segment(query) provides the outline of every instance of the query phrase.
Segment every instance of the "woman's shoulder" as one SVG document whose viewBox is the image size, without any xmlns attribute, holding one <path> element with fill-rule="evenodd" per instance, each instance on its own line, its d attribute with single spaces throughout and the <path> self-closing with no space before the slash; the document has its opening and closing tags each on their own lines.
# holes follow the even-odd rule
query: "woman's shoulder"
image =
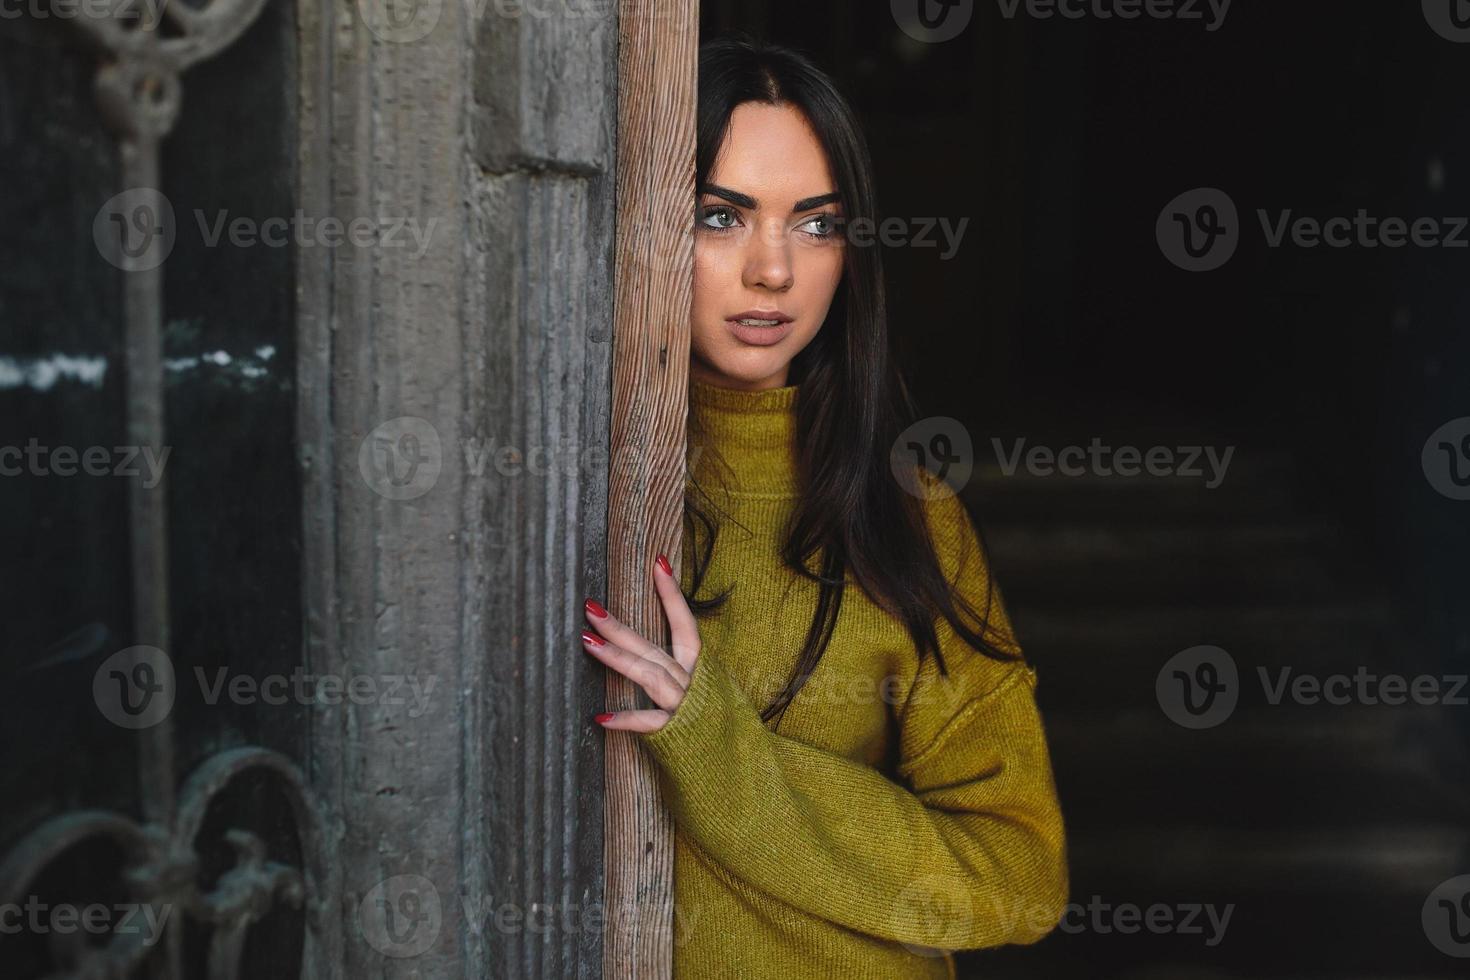
<svg viewBox="0 0 1470 980">
<path fill-rule="evenodd" d="M 997 583 L 994 579 L 988 554 L 979 533 L 971 510 L 956 488 L 923 467 L 919 467 L 920 475 L 916 477 L 917 484 L 925 489 L 920 496 L 926 524 L 941 572 L 959 598 L 969 603 L 980 617 L 980 621 L 969 624 L 980 628 L 988 641 L 1001 650 L 1018 655 L 1020 650 Z M 948 633 L 947 624 L 941 624 L 941 629 Z"/>
<path fill-rule="evenodd" d="M 927 530 L 947 578 L 953 580 L 968 561 L 977 557 L 983 562 L 976 529 L 970 512 L 956 487 L 924 466 L 915 464 L 913 478 L 905 482 L 905 490 L 919 499 Z"/>
</svg>

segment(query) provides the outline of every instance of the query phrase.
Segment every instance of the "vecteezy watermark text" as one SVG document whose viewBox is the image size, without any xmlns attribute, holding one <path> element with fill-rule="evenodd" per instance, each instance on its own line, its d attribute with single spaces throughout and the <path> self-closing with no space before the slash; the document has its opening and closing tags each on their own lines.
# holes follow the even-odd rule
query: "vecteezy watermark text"
<svg viewBox="0 0 1470 980">
<path fill-rule="evenodd" d="M 165 446 L 159 449 L 149 446 L 92 446 L 79 449 L 74 446 L 44 446 L 33 436 L 24 446 L 0 446 L 0 478 L 26 475 L 40 477 L 56 476 L 69 477 L 78 475 L 134 478 L 143 477 L 142 484 L 147 490 L 156 487 L 162 479 L 164 467 L 173 447 Z"/>
<path fill-rule="evenodd" d="M 54 18 L 61 20 L 82 19 L 119 22 L 132 31 L 152 31 L 160 23 L 167 0 L 142 0 L 129 4 L 119 4 L 114 0 L 0 0 L 0 21 L 23 18 L 38 20 Z"/>
<path fill-rule="evenodd" d="M 297 667 L 290 675 L 272 674 L 259 678 L 245 673 L 231 673 L 229 667 L 221 667 L 209 672 L 196 665 L 194 673 L 206 704 L 215 705 L 225 696 L 230 703 L 244 705 L 259 703 L 276 706 L 292 703 L 304 705 L 375 704 L 408 707 L 407 717 L 419 718 L 428 710 L 429 699 L 438 680 L 437 675 L 397 674 L 311 674 Z"/>
<path fill-rule="evenodd" d="M 1215 32 L 1223 26 L 1233 0 L 995 0 L 1004 19 L 1014 19 L 1022 13 L 1031 18 L 1043 20 L 1055 17 L 1072 20 L 1090 19 L 1101 20 L 1136 20 L 1142 18 L 1158 20 L 1202 21 L 1206 32 Z"/>
<path fill-rule="evenodd" d="M 1423 248 L 1440 247 L 1458 249 L 1470 247 L 1470 240 L 1465 233 L 1470 220 L 1465 217 L 1422 217 L 1411 220 L 1392 216 L 1380 218 L 1369 214 L 1366 209 L 1359 208 L 1352 217 L 1338 216 L 1321 219 L 1305 216 L 1293 217 L 1292 209 L 1279 210 L 1274 217 L 1264 209 L 1256 210 L 1268 247 L 1281 248 L 1289 235 L 1291 244 L 1302 248 L 1329 247 L 1398 248 L 1407 245 Z"/>
<path fill-rule="evenodd" d="M 1221 452 L 1212 446 L 1155 446 L 1144 449 L 1132 446 L 1111 447 L 1103 443 L 1100 437 L 1094 437 L 1087 446 L 1073 445 L 1057 448 L 1035 445 L 1027 449 L 1025 438 L 1015 440 L 1008 454 L 1000 438 L 993 438 L 992 442 L 1002 473 L 1009 477 L 1022 467 L 1032 476 L 1049 476 L 1053 474 L 1074 477 L 1089 475 L 1134 477 L 1145 474 L 1159 477 L 1204 478 L 1206 489 L 1215 489 L 1223 482 L 1235 450 L 1235 446 L 1228 446 Z"/>
<path fill-rule="evenodd" d="M 80 932 L 92 935 L 142 935 L 141 943 L 145 947 L 152 947 L 160 937 L 172 911 L 172 905 L 157 906 L 146 903 L 90 904 L 48 903 L 33 895 L 23 903 L 0 903 L 0 934 L 13 935 L 25 932 L 35 935 L 72 935 Z"/>
<path fill-rule="evenodd" d="M 1218 908 L 1212 903 L 1153 903 L 1143 907 L 1131 902 L 1113 903 L 1105 902 L 1100 895 L 1092 895 L 1086 907 L 1074 902 L 1067 905 L 1058 926 L 1059 931 L 1070 933 L 1089 932 L 1099 934 L 1119 933 L 1128 934 L 1143 932 L 1154 934 L 1201 935 L 1207 948 L 1217 946 L 1223 939 L 1235 907 L 1233 902 Z"/>
<path fill-rule="evenodd" d="M 1066 20 L 1131 21 L 1142 19 L 1175 21 L 1194 24 L 1203 23 L 1206 32 L 1212 33 L 1222 28 L 1233 0 L 996 0 L 996 7 L 1002 18 L 1012 20 L 1022 16 L 1042 21 L 1058 18 Z M 974 16 L 976 0 L 890 0 L 890 9 L 895 22 L 906 35 L 922 43 L 941 43 L 955 39 L 967 28 Z"/>
<path fill-rule="evenodd" d="M 275 216 L 260 219 L 244 216 L 231 217 L 227 210 L 217 211 L 211 219 L 201 208 L 193 211 L 202 239 L 207 247 L 217 247 L 222 239 L 239 248 L 262 246 L 276 248 L 292 244 L 302 248 L 320 247 L 335 248 L 347 244 L 361 248 L 377 247 L 396 248 L 414 247 L 413 258 L 421 258 L 427 250 L 439 218 L 431 217 L 423 227 L 415 217 L 359 217 L 347 220 L 332 216 L 319 218 L 308 216 L 300 208 L 290 217 Z"/>
<path fill-rule="evenodd" d="M 877 242 L 887 247 L 937 248 L 942 243 L 932 233 L 937 229 L 943 239 L 944 250 L 938 254 L 939 261 L 948 261 L 957 254 L 970 219 L 964 216 L 953 223 L 946 217 L 921 217 L 915 218 L 889 217 L 880 221 L 870 218 L 855 218 L 845 223 L 846 242 L 858 247 L 867 247 Z"/>
</svg>

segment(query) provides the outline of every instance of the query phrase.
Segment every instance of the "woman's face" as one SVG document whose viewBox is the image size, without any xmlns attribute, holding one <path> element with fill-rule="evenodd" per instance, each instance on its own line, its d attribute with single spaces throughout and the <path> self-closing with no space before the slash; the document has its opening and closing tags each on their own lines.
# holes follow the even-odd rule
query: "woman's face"
<svg viewBox="0 0 1470 980">
<path fill-rule="evenodd" d="M 802 112 L 793 107 L 750 102 L 734 109 L 725 140 L 705 184 L 698 188 L 695 229 L 691 377 L 719 387 L 758 390 L 786 385 L 791 360 L 813 340 L 824 321 L 843 272 L 845 240 L 837 220 L 843 213 L 823 149 Z M 781 320 L 777 325 L 740 319 Z"/>
</svg>

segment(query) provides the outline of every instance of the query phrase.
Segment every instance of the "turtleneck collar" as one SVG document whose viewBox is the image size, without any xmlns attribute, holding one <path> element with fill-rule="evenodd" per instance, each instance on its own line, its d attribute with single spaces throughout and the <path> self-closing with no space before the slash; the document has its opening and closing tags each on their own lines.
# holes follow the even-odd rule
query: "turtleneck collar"
<svg viewBox="0 0 1470 980">
<path fill-rule="evenodd" d="M 689 389 L 689 413 L 699 429 L 691 429 L 688 446 L 690 471 L 706 491 L 724 486 L 730 493 L 742 496 L 794 496 L 800 493 L 796 470 L 796 385 L 753 391 L 720 387 L 690 378 Z M 722 459 L 729 471 L 719 466 Z"/>
</svg>

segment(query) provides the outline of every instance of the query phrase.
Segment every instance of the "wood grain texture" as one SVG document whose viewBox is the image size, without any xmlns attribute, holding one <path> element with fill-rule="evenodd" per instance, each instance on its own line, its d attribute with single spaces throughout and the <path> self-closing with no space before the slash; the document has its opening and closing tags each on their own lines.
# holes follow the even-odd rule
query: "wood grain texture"
<svg viewBox="0 0 1470 980">
<path fill-rule="evenodd" d="M 667 646 L 667 627 L 650 576 L 658 552 L 678 563 L 684 488 L 684 446 L 693 261 L 693 222 L 698 11 L 694 0 L 622 0 L 620 15 L 617 229 L 611 445 L 608 493 L 608 600 L 610 610 L 643 635 Z M 666 978 L 672 975 L 673 826 L 660 797 L 651 762 L 633 734 L 608 732 L 606 762 L 606 897 L 609 925 L 605 938 L 604 977 Z M 649 706 L 646 696 L 631 682 L 609 671 L 608 710 Z"/>
</svg>

